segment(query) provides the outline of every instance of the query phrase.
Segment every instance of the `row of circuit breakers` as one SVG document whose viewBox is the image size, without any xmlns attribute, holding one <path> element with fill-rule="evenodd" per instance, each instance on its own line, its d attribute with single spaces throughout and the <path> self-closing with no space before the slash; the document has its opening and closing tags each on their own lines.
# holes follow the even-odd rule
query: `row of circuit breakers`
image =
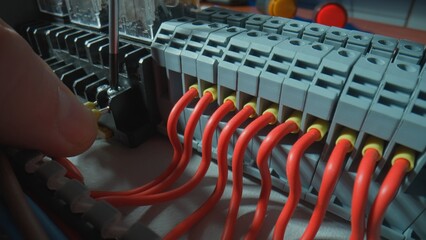
<svg viewBox="0 0 426 240">
<path fill-rule="evenodd" d="M 237 109 L 241 109 L 250 99 L 256 99 L 258 114 L 273 104 L 278 105 L 278 123 L 284 122 L 294 110 L 302 112 L 301 133 L 306 132 L 308 126 L 317 118 L 329 122 L 329 132 L 322 141 L 314 144 L 305 155 L 301 162 L 302 199 L 315 205 L 325 164 L 338 135 L 343 128 L 350 128 L 358 133 L 354 150 L 347 160 L 328 210 L 344 219 L 350 220 L 351 198 L 355 176 L 361 155 L 361 149 L 368 137 L 373 136 L 385 142 L 383 158 L 377 165 L 370 189 L 368 204 L 372 203 L 379 186 L 390 167 L 390 160 L 398 146 L 404 146 L 416 151 L 415 169 L 408 173 L 399 192 L 386 213 L 382 228 L 382 236 L 388 239 L 426 239 L 426 189 L 423 184 L 426 179 L 426 76 L 424 64 L 424 46 L 413 42 L 357 31 L 353 31 L 295 20 L 256 14 L 234 12 L 213 7 L 200 11 L 195 18 L 184 17 L 162 23 L 150 45 L 133 39 L 120 39 L 120 91 L 114 96 L 107 95 L 108 39 L 104 33 L 70 24 L 48 23 L 36 23 L 26 28 L 25 36 L 36 51 L 43 57 L 60 79 L 84 101 L 95 101 L 102 107 L 109 106 L 111 111 L 99 121 L 113 131 L 115 137 L 131 146 L 136 146 L 152 135 L 155 128 L 161 121 L 166 119 L 172 106 L 192 84 L 198 84 L 200 92 L 209 87 L 216 86 L 218 91 L 217 105 L 210 107 L 203 115 L 194 134 L 194 149 L 201 151 L 201 141 L 204 128 L 211 114 L 230 94 L 235 93 Z M 275 148 L 269 160 L 274 188 L 288 192 L 285 170 L 286 155 L 299 136 L 288 136 Z M 261 141 L 274 126 L 270 126 L 251 140 L 245 155 L 244 173 L 259 178 L 255 160 Z M 187 120 L 193 109 L 193 105 L 186 108 L 180 122 L 181 137 Z M 218 135 L 227 122 L 220 123 L 213 140 L 213 156 L 216 150 Z M 244 128 L 240 127 L 231 141 L 230 156 L 237 138 Z"/>
</svg>

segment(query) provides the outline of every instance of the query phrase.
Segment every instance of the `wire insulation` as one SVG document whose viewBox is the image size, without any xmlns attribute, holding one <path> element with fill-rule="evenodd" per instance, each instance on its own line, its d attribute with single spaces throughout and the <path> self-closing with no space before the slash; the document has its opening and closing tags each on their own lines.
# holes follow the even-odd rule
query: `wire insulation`
<svg viewBox="0 0 426 240">
<path fill-rule="evenodd" d="M 140 187 L 125 191 L 112 192 L 110 191 L 92 191 L 91 193 L 92 197 L 97 198 L 107 196 L 126 196 L 135 194 L 143 192 L 157 185 L 162 183 L 163 180 L 170 176 L 178 164 L 181 159 L 182 154 L 183 150 L 182 145 L 179 140 L 177 132 L 177 126 L 179 118 L 186 106 L 188 106 L 192 100 L 198 96 L 198 91 L 194 88 L 190 88 L 179 100 L 174 106 L 171 111 L 167 123 L 167 131 L 169 140 L 173 148 L 173 156 L 171 162 L 164 172 L 155 179 L 148 183 Z"/>
<path fill-rule="evenodd" d="M 66 177 L 77 180 L 78 181 L 82 183 L 84 183 L 84 178 L 81 172 L 80 171 L 68 158 L 64 157 L 60 157 L 56 158 L 53 158 L 53 160 L 57 162 L 63 166 L 66 170 Z"/>
<path fill-rule="evenodd" d="M 276 222 L 273 237 L 274 240 L 280 240 L 284 238 L 286 228 L 296 208 L 300 198 L 301 194 L 300 166 L 300 160 L 307 148 L 312 145 L 316 141 L 322 138 L 322 133 L 315 128 L 312 128 L 300 138 L 296 142 L 291 149 L 287 157 L 286 170 L 287 177 L 290 190 L 289 195 L 287 201 Z"/>
<path fill-rule="evenodd" d="M 181 186 L 172 190 L 164 192 L 160 192 L 166 187 L 173 183 L 181 176 L 189 162 L 192 152 L 192 144 L 194 131 L 203 112 L 213 100 L 213 96 L 209 93 L 206 93 L 199 101 L 196 105 L 188 121 L 187 127 L 185 128 L 184 139 L 184 148 L 182 157 L 178 164 L 172 173 L 161 183 L 141 193 L 125 196 L 108 196 L 100 198 L 107 201 L 111 204 L 117 206 L 130 205 L 134 206 L 141 205 L 147 205 L 173 200 L 187 193 L 197 186 L 198 184 L 203 178 L 207 170 L 204 165 L 200 165 L 195 174 L 191 179 Z"/>
<path fill-rule="evenodd" d="M 367 226 L 367 239 L 372 240 L 380 240 L 381 233 L 380 229 L 387 209 L 398 192 L 400 186 L 406 174 L 410 167 L 410 163 L 407 159 L 399 158 L 395 160 L 393 165 L 387 174 L 381 186 L 370 210 Z"/>
<path fill-rule="evenodd" d="M 196 224 L 215 206 L 217 202 L 220 198 L 226 185 L 227 177 L 227 165 L 225 161 L 225 166 L 220 162 L 218 160 L 218 167 L 219 169 L 218 178 L 214 192 L 210 196 L 204 204 L 188 217 L 181 222 L 164 237 L 164 240 L 171 240 L 178 239 L 186 232 L 190 229 Z M 212 138 L 215 131 L 220 121 L 231 111 L 235 109 L 235 104 L 231 101 L 225 101 L 213 114 L 207 123 L 205 129 L 202 140 L 202 162 L 206 162 L 205 164 L 209 164 L 211 160 Z"/>
<path fill-rule="evenodd" d="M 268 159 L 273 149 L 279 142 L 283 138 L 288 134 L 298 130 L 298 126 L 295 122 L 291 121 L 287 121 L 279 125 L 272 130 L 266 137 L 261 144 L 258 151 L 257 158 L 256 162 L 261 176 L 261 190 L 259 198 L 253 220 L 245 239 L 250 240 L 255 240 L 257 237 L 263 223 L 265 217 L 270 194 L 272 187 L 271 179 L 271 175 L 269 171 Z"/>
<path fill-rule="evenodd" d="M 319 229 L 326 213 L 327 207 L 340 175 L 342 169 L 346 154 L 351 151 L 353 145 L 349 140 L 345 139 L 341 139 L 336 145 L 332 152 L 326 165 L 323 174 L 323 178 L 320 187 L 316 204 L 308 225 L 303 234 L 300 240 L 313 240 Z"/>
<path fill-rule="evenodd" d="M 365 233 L 365 213 L 367 204 L 369 187 L 376 164 L 376 163 L 381 157 L 379 152 L 376 149 L 370 148 L 366 150 L 364 155 L 360 162 L 356 175 L 353 190 L 352 196 L 351 219 L 351 231 L 350 240 L 363 240 Z"/>
<path fill-rule="evenodd" d="M 248 125 L 241 134 L 236 142 L 232 161 L 232 165 L 233 187 L 231 199 L 222 239 L 232 239 L 235 228 L 239 207 L 241 200 L 242 196 L 243 178 L 243 172 L 244 154 L 246 150 L 247 146 L 250 141 L 255 135 L 258 132 L 267 125 L 276 121 L 275 115 L 269 112 L 266 112 L 260 116 Z"/>
</svg>

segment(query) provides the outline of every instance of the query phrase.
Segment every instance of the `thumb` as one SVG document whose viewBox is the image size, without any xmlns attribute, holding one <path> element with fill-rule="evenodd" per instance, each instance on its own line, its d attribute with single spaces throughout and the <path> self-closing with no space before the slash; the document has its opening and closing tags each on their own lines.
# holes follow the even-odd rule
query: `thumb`
<svg viewBox="0 0 426 240">
<path fill-rule="evenodd" d="M 53 156 L 66 156 L 75 155 L 87 149 L 93 142 L 96 136 L 96 122 L 90 111 L 83 106 L 65 85 L 63 85 L 49 67 L 37 56 L 23 39 L 0 19 L 0 129 L 0 144 L 39 150 L 46 154 Z"/>
</svg>

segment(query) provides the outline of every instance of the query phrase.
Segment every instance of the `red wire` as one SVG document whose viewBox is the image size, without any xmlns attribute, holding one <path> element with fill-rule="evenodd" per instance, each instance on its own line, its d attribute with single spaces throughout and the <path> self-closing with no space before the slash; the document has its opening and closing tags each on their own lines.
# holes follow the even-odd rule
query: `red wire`
<svg viewBox="0 0 426 240">
<path fill-rule="evenodd" d="M 313 128 L 305 134 L 299 139 L 295 143 L 288 154 L 286 166 L 286 172 L 290 189 L 288 199 L 276 223 L 275 228 L 273 235 L 273 240 L 279 240 L 283 239 L 288 222 L 289 223 L 290 219 L 296 208 L 300 198 L 301 192 L 300 173 L 300 160 L 304 153 L 306 149 L 321 137 L 321 133 L 316 129 Z"/>
<path fill-rule="evenodd" d="M 160 192 L 175 182 L 181 175 L 184 171 L 192 154 L 192 147 L 193 135 L 198 122 L 203 112 L 212 101 L 213 97 L 210 93 L 206 93 L 199 101 L 195 107 L 188 121 L 187 126 L 185 129 L 184 138 L 184 150 L 180 161 L 172 173 L 161 183 L 143 192 L 127 196 L 106 196 L 101 198 L 116 206 L 121 205 L 147 205 L 172 200 L 181 196 L 192 190 L 193 188 L 197 186 L 204 176 L 207 170 L 204 165 L 200 165 L 193 177 L 183 185 L 175 189 L 165 192 Z"/>
<path fill-rule="evenodd" d="M 312 216 L 308 225 L 304 233 L 301 238 L 303 240 L 313 240 L 320 227 L 324 217 L 326 213 L 327 207 L 330 200 L 335 187 L 339 178 L 340 174 L 345 158 L 346 154 L 350 151 L 352 147 L 352 143 L 345 139 L 341 139 L 336 145 L 327 162 L 326 166 L 324 170 L 323 177 L 318 196 L 317 202 L 314 209 Z"/>
<path fill-rule="evenodd" d="M 248 144 L 255 134 L 270 123 L 276 120 L 274 114 L 267 112 L 262 115 L 249 124 L 241 134 L 238 139 L 235 146 L 232 162 L 233 188 L 230 204 L 223 234 L 221 239 L 232 239 L 235 228 L 239 207 L 241 200 L 242 196 L 243 176 L 243 170 L 244 154 L 246 150 Z"/>
<path fill-rule="evenodd" d="M 59 158 L 55 158 L 52 160 L 56 161 L 63 166 L 66 170 L 66 177 L 80 181 L 82 183 L 84 183 L 84 178 L 81 172 L 80 171 L 68 158 L 64 157 L 57 157 Z"/>
<path fill-rule="evenodd" d="M 386 210 L 398 192 L 400 186 L 409 167 L 409 161 L 403 158 L 399 158 L 395 160 L 393 165 L 387 174 L 384 180 L 374 201 L 369 214 L 367 226 L 367 239 L 376 240 L 380 240 L 381 231 L 380 230 L 384 217 Z"/>
<path fill-rule="evenodd" d="M 171 240 L 178 239 L 204 217 L 217 202 L 220 198 L 223 192 L 227 179 L 223 176 L 227 176 L 227 164 L 225 161 L 225 170 L 223 170 L 223 163 L 221 164 L 218 160 L 219 170 L 218 179 L 215 190 L 206 202 L 197 210 L 191 215 L 179 224 L 164 237 L 164 240 L 170 239 Z M 217 109 L 213 114 L 207 123 L 205 129 L 203 136 L 202 143 L 202 162 L 205 162 L 205 165 L 209 166 L 211 159 L 212 137 L 220 121 L 224 116 L 236 107 L 232 101 L 228 100 Z"/>
<path fill-rule="evenodd" d="M 253 220 L 245 239 L 252 239 L 252 240 L 256 239 L 262 225 L 265 217 L 270 194 L 272 186 L 271 181 L 271 176 L 269 170 L 268 161 L 267 161 L 273 149 L 279 142 L 284 137 L 288 134 L 297 130 L 298 130 L 298 126 L 295 122 L 291 121 L 287 121 L 279 125 L 272 130 L 266 137 L 261 144 L 258 151 L 257 158 L 257 165 L 260 172 L 261 178 L 261 190 L 255 213 Z"/>
<path fill-rule="evenodd" d="M 379 152 L 375 149 L 371 148 L 367 149 L 361 161 L 356 174 L 353 190 L 352 200 L 351 217 L 351 231 L 350 240 L 363 240 L 365 232 L 365 214 L 368 197 L 368 193 L 371 180 L 376 164 L 380 157 Z"/>
<path fill-rule="evenodd" d="M 181 114 L 185 108 L 192 100 L 198 96 L 198 91 L 194 88 L 190 88 L 179 100 L 174 106 L 170 112 L 167 124 L 167 129 L 169 140 L 173 147 L 173 157 L 171 162 L 165 171 L 155 179 L 148 183 L 140 187 L 125 191 L 119 191 L 115 192 L 107 191 L 92 191 L 91 193 L 92 197 L 97 198 L 105 196 L 125 196 L 134 194 L 142 192 L 155 186 L 159 184 L 172 173 L 178 164 L 181 158 L 182 154 L 182 146 L 179 140 L 177 132 L 177 126 L 179 118 Z"/>
<path fill-rule="evenodd" d="M 206 215 L 217 203 L 220 199 L 225 189 L 228 176 L 228 167 L 227 158 L 229 142 L 237 128 L 239 126 L 253 114 L 255 113 L 254 109 L 250 106 L 246 106 L 233 117 L 226 125 L 223 129 L 220 135 L 218 142 L 217 153 L 219 173 L 216 187 L 213 193 L 207 201 L 195 212 L 187 219 L 189 221 L 189 225 L 187 227 L 183 222 L 177 226 L 180 229 L 176 231 L 187 231 L 190 227 L 196 223 Z"/>
<path fill-rule="evenodd" d="M 183 222 L 177 226 L 180 229 L 176 231 L 187 231 L 190 227 L 196 223 L 206 215 L 217 203 L 220 199 L 225 189 L 228 176 L 228 166 L 227 159 L 229 142 L 237 128 L 253 114 L 255 113 L 254 109 L 250 106 L 246 106 L 233 117 L 226 125 L 223 129 L 220 135 L 218 142 L 217 153 L 219 173 L 217 182 L 216 187 L 213 193 L 207 201 L 195 212 L 187 219 L 189 221 L 189 225 L 187 227 Z"/>
</svg>

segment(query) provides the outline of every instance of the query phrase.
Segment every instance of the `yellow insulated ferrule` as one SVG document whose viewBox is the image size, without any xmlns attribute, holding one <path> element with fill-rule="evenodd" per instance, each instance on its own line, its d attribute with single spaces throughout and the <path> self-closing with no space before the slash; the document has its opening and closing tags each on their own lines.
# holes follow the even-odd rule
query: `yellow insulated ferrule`
<svg viewBox="0 0 426 240">
<path fill-rule="evenodd" d="M 344 139 L 345 140 L 349 141 L 351 144 L 351 148 L 347 151 L 350 152 L 353 150 L 356 141 L 357 133 L 356 131 L 346 128 L 344 129 L 343 129 L 340 135 L 337 139 L 335 143 L 336 144 L 338 144 L 339 141 Z"/>
<path fill-rule="evenodd" d="M 414 167 L 415 163 L 415 153 L 413 150 L 403 146 L 399 146 L 395 151 L 395 154 L 393 158 L 392 159 L 391 163 L 393 166 L 396 160 L 401 158 L 406 159 L 409 163 L 409 167 L 407 170 L 407 172 L 411 171 Z"/>
<path fill-rule="evenodd" d="M 273 104 L 263 112 L 263 114 L 267 113 L 271 113 L 274 117 L 274 120 L 268 124 L 273 125 L 277 122 L 278 116 L 278 105 L 274 103 L 275 104 Z"/>
<path fill-rule="evenodd" d="M 378 153 L 381 156 L 377 159 L 380 160 L 383 154 L 384 143 L 383 140 L 370 136 L 372 137 L 367 138 L 365 145 L 362 150 L 362 155 L 365 155 L 365 153 L 367 150 L 368 149 L 375 149 Z"/>
<path fill-rule="evenodd" d="M 251 116 L 250 114 L 250 118 L 253 118 L 257 116 L 256 109 L 257 103 L 256 105 L 256 100 L 254 97 L 253 99 L 249 101 L 249 102 L 244 105 L 244 107 L 249 106 L 253 108 L 254 112 Z"/>
<path fill-rule="evenodd" d="M 189 89 L 190 90 L 191 89 L 195 89 L 198 93 L 199 87 L 198 89 L 198 84 L 194 84 L 190 86 Z"/>
<path fill-rule="evenodd" d="M 211 86 L 213 87 L 210 87 L 206 89 L 203 91 L 203 95 L 207 95 L 205 94 L 209 93 L 211 94 L 213 99 L 212 98 L 212 102 L 216 101 L 217 99 L 217 87 L 215 86 Z"/>
<path fill-rule="evenodd" d="M 231 101 L 233 103 L 234 107 L 232 111 L 234 111 L 236 108 L 236 95 L 237 94 L 233 93 L 232 94 L 225 98 L 223 102 L 224 103 L 227 101 Z"/>
<path fill-rule="evenodd" d="M 325 136 L 328 131 L 328 122 L 324 120 L 320 119 L 318 119 L 314 121 L 314 123 L 306 130 L 310 131 L 311 129 L 315 129 L 319 131 L 321 135 L 319 139 L 316 141 L 321 141 L 324 136 Z"/>
<path fill-rule="evenodd" d="M 289 121 L 293 121 L 297 126 L 299 128 L 291 133 L 296 133 L 300 131 L 302 118 L 302 113 L 298 111 L 294 111 L 291 115 L 285 122 Z"/>
<path fill-rule="evenodd" d="M 87 102 L 85 102 L 84 105 L 86 107 L 89 109 L 95 109 L 97 105 L 96 103 L 89 101 Z"/>
</svg>

